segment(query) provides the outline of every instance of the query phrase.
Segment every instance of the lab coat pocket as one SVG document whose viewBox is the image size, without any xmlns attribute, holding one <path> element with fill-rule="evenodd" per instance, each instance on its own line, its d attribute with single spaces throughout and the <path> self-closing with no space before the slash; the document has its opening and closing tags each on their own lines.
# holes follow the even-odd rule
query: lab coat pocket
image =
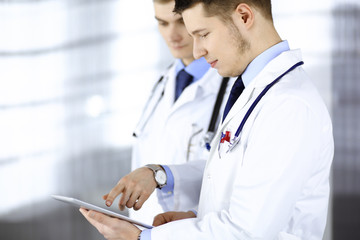
<svg viewBox="0 0 360 240">
<path fill-rule="evenodd" d="M 230 142 L 226 141 L 225 141 L 221 143 L 220 141 L 218 151 L 219 157 L 220 159 L 227 153 L 231 145 L 230 146 Z"/>
<path fill-rule="evenodd" d="M 220 160 L 228 152 L 231 146 L 231 140 L 233 133 L 233 128 L 230 126 L 228 126 L 222 131 L 219 139 L 218 140 L 218 148 L 217 148 Z"/>
<path fill-rule="evenodd" d="M 228 152 L 232 151 L 235 147 L 239 145 L 241 139 L 240 136 L 235 136 L 230 142 Z"/>
</svg>

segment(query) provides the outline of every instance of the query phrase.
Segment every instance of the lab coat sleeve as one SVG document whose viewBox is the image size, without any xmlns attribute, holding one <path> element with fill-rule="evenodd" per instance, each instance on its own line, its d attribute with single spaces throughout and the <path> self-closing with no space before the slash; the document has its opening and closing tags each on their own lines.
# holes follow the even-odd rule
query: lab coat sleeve
<svg viewBox="0 0 360 240">
<path fill-rule="evenodd" d="M 221 183 L 208 181 L 205 187 L 206 200 L 205 204 L 213 204 L 217 199 L 217 193 L 224 187 L 230 191 L 229 198 L 224 200 L 231 203 L 223 203 L 225 207 L 219 207 L 219 211 L 211 211 L 198 218 L 177 221 L 152 229 L 152 239 L 192 240 L 209 239 L 274 239 L 286 233 L 285 227 L 290 225 L 293 229 L 289 232 L 301 231 L 301 226 L 291 225 L 291 221 L 302 224 L 301 218 L 312 218 L 311 223 L 316 236 L 302 232 L 297 232 L 306 239 L 321 239 L 325 225 L 327 205 L 329 190 L 328 181 L 333 149 L 332 132 L 329 121 L 324 121 L 321 113 L 312 111 L 307 105 L 300 100 L 288 98 L 280 99 L 270 104 L 264 105 L 254 121 L 245 148 L 235 147 L 226 159 L 216 162 L 212 169 L 218 169 L 217 174 L 229 174 L 232 170 L 236 172 L 231 186 L 225 186 Z M 308 214 L 297 212 L 298 206 L 308 205 L 313 206 L 313 202 L 318 203 Z M 228 167 L 224 161 L 237 160 L 243 163 Z M 293 235 L 293 239 L 299 239 Z"/>
<path fill-rule="evenodd" d="M 185 164 L 173 165 L 168 165 L 173 175 L 174 179 L 174 187 L 173 192 L 157 190 L 157 194 L 159 202 L 162 206 L 164 211 L 180 211 L 197 210 L 198 205 L 202 179 L 203 173 L 205 167 L 206 161 L 200 160 L 198 161 L 191 161 Z"/>
</svg>

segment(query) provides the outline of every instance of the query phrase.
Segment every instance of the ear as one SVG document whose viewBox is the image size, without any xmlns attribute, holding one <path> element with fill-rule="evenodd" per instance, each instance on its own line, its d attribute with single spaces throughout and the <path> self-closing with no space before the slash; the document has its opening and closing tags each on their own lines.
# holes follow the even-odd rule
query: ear
<svg viewBox="0 0 360 240">
<path fill-rule="evenodd" d="M 235 11 L 236 17 L 240 24 L 244 26 L 247 30 L 248 29 L 254 24 L 254 20 L 255 16 L 253 10 L 249 5 L 244 3 L 240 3 L 236 8 Z"/>
</svg>

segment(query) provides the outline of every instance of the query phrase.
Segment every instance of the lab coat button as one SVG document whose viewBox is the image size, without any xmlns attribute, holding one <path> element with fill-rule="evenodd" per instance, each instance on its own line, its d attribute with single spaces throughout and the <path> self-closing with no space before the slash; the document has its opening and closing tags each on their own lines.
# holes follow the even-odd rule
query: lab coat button
<svg viewBox="0 0 360 240">
<path fill-rule="evenodd" d="M 211 179 L 211 174 L 208 174 L 207 177 L 209 179 Z"/>
</svg>

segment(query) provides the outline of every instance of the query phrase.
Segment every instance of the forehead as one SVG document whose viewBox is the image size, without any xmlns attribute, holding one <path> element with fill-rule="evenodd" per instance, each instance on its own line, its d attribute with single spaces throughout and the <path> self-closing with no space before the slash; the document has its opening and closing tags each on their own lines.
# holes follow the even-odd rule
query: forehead
<svg viewBox="0 0 360 240">
<path fill-rule="evenodd" d="M 182 14 L 186 27 L 189 33 L 192 34 L 192 33 L 203 29 L 207 29 L 212 28 L 216 25 L 220 23 L 219 19 L 215 16 L 211 17 L 207 16 L 202 3 L 198 3 L 196 4 L 190 8 L 185 10 Z"/>
<path fill-rule="evenodd" d="M 164 3 L 154 2 L 154 5 L 155 17 L 162 20 L 168 21 L 172 21 L 177 20 L 181 18 L 181 15 L 174 13 L 173 11 L 175 3 L 175 1 L 169 1 L 171 2 Z"/>
</svg>

